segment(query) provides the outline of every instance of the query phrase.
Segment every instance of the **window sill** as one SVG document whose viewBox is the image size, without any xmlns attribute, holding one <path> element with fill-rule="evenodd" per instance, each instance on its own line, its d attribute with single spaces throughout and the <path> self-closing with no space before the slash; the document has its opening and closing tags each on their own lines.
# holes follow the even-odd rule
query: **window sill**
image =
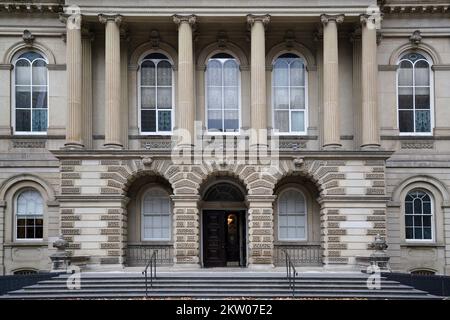
<svg viewBox="0 0 450 320">
<path fill-rule="evenodd" d="M 280 241 L 275 241 L 274 244 L 276 246 L 311 246 L 320 245 L 320 242 L 313 242 L 306 240 L 278 240 Z"/>
<path fill-rule="evenodd" d="M 143 240 L 139 242 L 127 243 L 127 245 L 134 246 L 172 246 L 174 242 L 170 241 L 156 240 L 155 241 L 149 240 Z"/>
<path fill-rule="evenodd" d="M 412 248 L 417 247 L 424 247 L 441 248 L 445 248 L 445 245 L 441 243 L 431 242 L 402 242 L 399 247 L 403 247 L 408 248 L 408 247 Z"/>
<path fill-rule="evenodd" d="M 22 241 L 18 240 L 18 241 L 6 243 L 5 242 L 4 247 L 47 247 L 48 245 L 46 241 L 42 240 L 31 241 L 29 240 L 24 240 Z"/>
</svg>

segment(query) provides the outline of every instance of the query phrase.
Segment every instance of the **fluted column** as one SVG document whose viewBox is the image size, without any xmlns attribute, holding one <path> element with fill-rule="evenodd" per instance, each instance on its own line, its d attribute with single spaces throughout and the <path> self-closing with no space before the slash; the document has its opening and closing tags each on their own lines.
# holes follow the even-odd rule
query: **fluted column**
<svg viewBox="0 0 450 320">
<path fill-rule="evenodd" d="M 361 76 L 362 82 L 362 122 L 363 126 L 362 135 L 362 142 L 361 147 L 365 149 L 379 148 L 380 144 L 378 129 L 377 86 L 378 79 L 377 78 L 378 73 L 377 58 L 377 38 L 374 17 L 367 15 L 361 15 L 362 33 L 362 72 Z"/>
<path fill-rule="evenodd" d="M 194 92 L 194 69 L 193 46 L 193 27 L 196 22 L 196 16 L 192 15 L 186 16 L 174 15 L 173 20 L 178 26 L 178 104 L 175 115 L 178 133 L 179 145 L 189 146 L 193 144 L 195 115 Z"/>
<path fill-rule="evenodd" d="M 82 33 L 82 109 L 82 115 L 83 141 L 86 148 L 92 148 L 92 121 L 93 117 L 92 108 L 92 101 L 93 97 L 92 92 L 92 53 L 91 44 L 93 40 L 93 34 L 87 30 L 83 35 Z"/>
<path fill-rule="evenodd" d="M 321 20 L 324 26 L 323 33 L 323 60 L 324 65 L 323 72 L 323 102 L 324 106 L 323 110 L 324 116 L 324 149 L 335 149 L 341 147 L 340 134 L 339 96 L 339 84 L 338 51 L 338 31 L 337 24 L 342 23 L 344 19 L 344 15 L 338 15 L 334 16 L 328 15 L 322 15 Z"/>
<path fill-rule="evenodd" d="M 251 146 L 260 145 L 260 146 L 267 145 L 267 116 L 266 93 L 266 76 L 265 47 L 265 28 L 270 21 L 270 15 L 264 15 L 260 16 L 254 15 L 247 15 L 247 22 L 251 29 L 251 127 L 250 144 Z"/>
<path fill-rule="evenodd" d="M 121 122 L 121 81 L 120 48 L 120 32 L 119 27 L 122 20 L 122 15 L 108 15 L 100 14 L 99 17 L 100 22 L 106 24 L 105 39 L 105 137 L 104 148 L 120 149 L 123 148 Z"/>
<path fill-rule="evenodd" d="M 67 77 L 67 104 L 66 127 L 66 139 L 65 148 L 82 148 L 84 147 L 82 139 L 82 51 L 81 28 L 81 14 L 73 14 L 69 16 L 62 16 L 60 17 L 66 21 L 66 55 Z"/>
</svg>

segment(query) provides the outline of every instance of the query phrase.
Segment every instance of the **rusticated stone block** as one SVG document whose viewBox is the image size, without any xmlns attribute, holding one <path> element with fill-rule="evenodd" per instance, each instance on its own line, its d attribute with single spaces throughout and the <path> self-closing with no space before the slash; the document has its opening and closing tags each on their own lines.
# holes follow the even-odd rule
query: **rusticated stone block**
<svg viewBox="0 0 450 320">
<path fill-rule="evenodd" d="M 348 264 L 348 258 L 344 257 L 328 257 L 327 259 L 329 264 Z"/>
<path fill-rule="evenodd" d="M 365 179 L 368 180 L 383 180 L 384 178 L 384 174 L 376 173 L 369 173 L 365 174 Z"/>
<path fill-rule="evenodd" d="M 72 214 L 74 213 L 74 209 L 70 208 L 62 208 L 61 210 L 61 214 Z"/>
<path fill-rule="evenodd" d="M 124 185 L 123 183 L 120 183 L 114 180 L 108 180 L 107 185 L 109 187 L 120 189 L 122 189 Z"/>
<path fill-rule="evenodd" d="M 107 210 L 108 214 L 123 214 L 124 210 L 123 212 L 123 209 L 115 208 L 111 208 Z"/>
<path fill-rule="evenodd" d="M 118 215 L 103 215 L 99 218 L 104 221 L 107 220 L 122 220 L 122 216 Z"/>
<path fill-rule="evenodd" d="M 316 175 L 317 178 L 319 179 L 323 178 L 326 174 L 331 173 L 338 172 L 338 167 L 324 167 L 320 168 Z"/>
<path fill-rule="evenodd" d="M 186 236 L 186 241 L 189 242 L 197 242 L 198 240 L 197 236 L 188 236 L 190 235 Z"/>
<path fill-rule="evenodd" d="M 121 238 L 120 240 L 120 236 L 109 236 L 107 238 L 109 243 L 110 242 L 120 242 Z"/>
<path fill-rule="evenodd" d="M 345 243 L 329 243 L 328 245 L 328 249 L 331 250 L 346 250 L 347 248 L 347 244 Z"/>
<path fill-rule="evenodd" d="M 66 173 L 62 173 L 61 175 L 61 179 L 80 179 L 81 177 L 80 173 L 70 172 Z"/>
<path fill-rule="evenodd" d="M 63 221 L 62 223 L 61 221 L 61 228 L 73 228 L 74 226 L 74 222 L 67 222 Z"/>
<path fill-rule="evenodd" d="M 74 181 L 72 180 L 61 180 L 61 186 L 72 186 L 74 185 Z"/>
<path fill-rule="evenodd" d="M 339 210 L 337 209 L 327 209 L 327 212 L 325 212 L 329 215 L 335 215 L 339 214 Z"/>
<path fill-rule="evenodd" d="M 70 249 L 74 250 L 78 250 L 81 249 L 81 244 L 79 243 L 69 243 L 67 248 Z"/>
<path fill-rule="evenodd" d="M 61 229 L 61 233 L 64 235 L 77 235 L 81 234 L 81 233 L 80 229 Z"/>
<path fill-rule="evenodd" d="M 331 250 L 329 251 L 328 252 L 328 257 L 339 257 L 341 256 L 341 252 L 337 250 Z"/>
<path fill-rule="evenodd" d="M 367 235 L 370 235 L 374 236 L 378 234 L 383 235 L 387 234 L 385 229 L 369 229 L 371 230 L 367 230 Z"/>
<path fill-rule="evenodd" d="M 100 264 L 118 264 L 120 262 L 119 257 L 104 257 L 106 258 L 101 258 L 100 260 Z"/>
<path fill-rule="evenodd" d="M 253 232 L 254 235 L 267 235 L 272 233 L 272 230 L 264 229 L 254 229 Z"/>
<path fill-rule="evenodd" d="M 328 222 L 327 225 L 328 228 L 339 228 L 339 223 L 337 222 Z"/>
<path fill-rule="evenodd" d="M 345 188 L 333 188 L 335 189 L 326 190 L 327 194 L 332 195 L 345 195 Z"/>
<path fill-rule="evenodd" d="M 74 172 L 75 170 L 76 169 L 72 166 L 64 166 L 62 167 L 61 168 L 61 172 Z"/>
<path fill-rule="evenodd" d="M 366 194 L 369 195 L 384 195 L 385 193 L 385 192 L 384 188 L 367 188 Z"/>
<path fill-rule="evenodd" d="M 68 188 L 63 187 L 62 189 L 61 187 L 61 193 L 64 194 L 79 194 L 81 193 L 81 189 L 79 188 L 72 188 L 66 187 Z"/>
<path fill-rule="evenodd" d="M 108 224 L 108 228 L 119 228 L 120 226 L 120 222 L 116 221 L 109 221 Z"/>
<path fill-rule="evenodd" d="M 378 222 L 374 223 L 374 228 L 377 229 L 382 229 L 386 228 L 386 223 L 382 222 Z"/>
<path fill-rule="evenodd" d="M 120 249 L 120 243 L 112 243 L 106 242 L 108 243 L 101 243 L 101 249 Z"/>
<path fill-rule="evenodd" d="M 112 234 L 116 235 L 121 234 L 121 230 L 119 229 L 101 229 L 101 234 L 104 235 L 112 235 Z"/>
<path fill-rule="evenodd" d="M 347 217 L 342 215 L 329 215 L 328 217 L 327 215 L 327 220 L 330 221 L 346 221 L 347 219 Z"/>
<path fill-rule="evenodd" d="M 367 216 L 367 221 L 385 221 L 385 216 L 380 216 L 382 215 L 377 216 L 373 215 L 375 216 Z"/>
<path fill-rule="evenodd" d="M 373 181 L 372 186 L 373 187 L 383 187 L 384 189 L 385 185 L 385 182 L 380 180 L 381 181 L 375 180 L 377 181 Z"/>
<path fill-rule="evenodd" d="M 82 165 L 81 160 L 61 160 L 61 162 L 60 162 L 62 166 L 71 166 Z"/>
<path fill-rule="evenodd" d="M 107 252 L 108 256 L 121 256 L 121 252 L 118 250 L 108 250 Z"/>
<path fill-rule="evenodd" d="M 329 229 L 328 231 L 328 235 L 346 235 L 346 230 L 342 229 Z"/>
<path fill-rule="evenodd" d="M 340 237 L 336 236 L 330 236 L 327 238 L 328 242 L 340 242 Z"/>
<path fill-rule="evenodd" d="M 326 163 L 326 165 L 331 167 L 332 166 L 346 166 L 346 162 L 342 160 L 327 160 Z"/>
<path fill-rule="evenodd" d="M 333 174 L 329 174 L 322 179 L 322 184 L 324 184 L 330 181 L 335 180 L 344 180 L 345 178 L 345 174 L 341 173 L 331 173 Z"/>
<path fill-rule="evenodd" d="M 68 235 L 64 235 L 63 233 L 63 239 L 69 242 L 73 242 L 74 238 L 75 237 Z"/>
<path fill-rule="evenodd" d="M 109 187 L 102 187 L 100 193 L 103 194 L 120 194 L 121 192 L 121 190 Z"/>
<path fill-rule="evenodd" d="M 384 210 L 377 209 L 373 211 L 373 214 L 376 215 L 384 215 L 386 214 L 385 210 Z"/>
<path fill-rule="evenodd" d="M 81 217 L 78 215 L 62 215 L 60 219 L 62 220 L 60 221 L 77 221 L 81 220 Z"/>
</svg>

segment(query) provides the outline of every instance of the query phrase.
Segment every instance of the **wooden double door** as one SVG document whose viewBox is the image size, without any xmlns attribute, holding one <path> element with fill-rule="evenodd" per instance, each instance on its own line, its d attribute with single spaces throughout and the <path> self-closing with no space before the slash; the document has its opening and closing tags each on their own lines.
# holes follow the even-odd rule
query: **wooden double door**
<svg viewBox="0 0 450 320">
<path fill-rule="evenodd" d="M 233 210 L 203 210 L 203 261 L 204 267 L 246 266 L 246 234 L 245 211 Z"/>
</svg>

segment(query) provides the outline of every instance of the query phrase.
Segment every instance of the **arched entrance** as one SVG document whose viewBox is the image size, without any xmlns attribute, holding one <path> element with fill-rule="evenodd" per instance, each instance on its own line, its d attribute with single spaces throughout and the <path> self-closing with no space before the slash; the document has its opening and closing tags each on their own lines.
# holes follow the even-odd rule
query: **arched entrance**
<svg viewBox="0 0 450 320">
<path fill-rule="evenodd" d="M 205 267 L 245 267 L 247 264 L 247 212 L 245 202 L 245 191 L 241 186 L 229 180 L 218 180 L 208 185 L 202 195 L 201 209 L 202 207 L 201 221 L 202 265 Z"/>
</svg>

